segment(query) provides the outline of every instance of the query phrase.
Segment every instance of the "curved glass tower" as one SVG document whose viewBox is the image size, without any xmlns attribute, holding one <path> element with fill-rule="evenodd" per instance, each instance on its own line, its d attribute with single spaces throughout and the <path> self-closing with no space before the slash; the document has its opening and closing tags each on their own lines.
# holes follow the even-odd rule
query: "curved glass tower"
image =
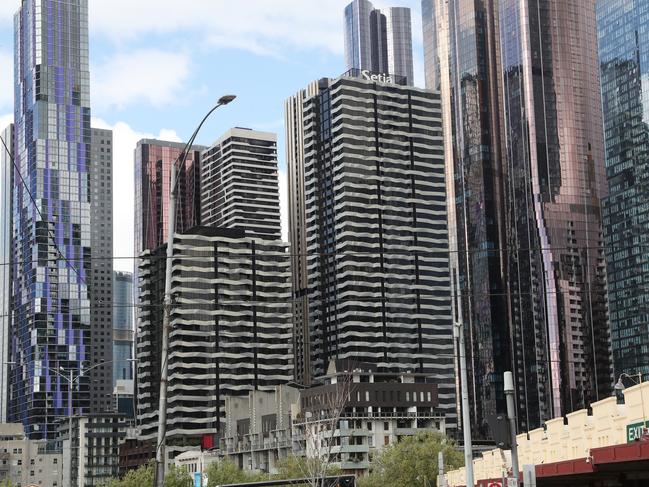
<svg viewBox="0 0 649 487">
<path fill-rule="evenodd" d="M 12 360 L 9 421 L 22 422 L 31 438 L 52 438 L 56 435 L 55 422 L 62 416 L 87 412 L 90 405 L 90 377 L 81 376 L 72 387 L 56 373 L 78 377 L 92 360 L 89 285 L 91 265 L 91 240 L 89 170 L 91 143 L 88 54 L 88 0 L 23 0 L 15 20 L 15 161 L 13 210 L 14 262 L 12 275 L 14 312 L 11 345 Z"/>
</svg>

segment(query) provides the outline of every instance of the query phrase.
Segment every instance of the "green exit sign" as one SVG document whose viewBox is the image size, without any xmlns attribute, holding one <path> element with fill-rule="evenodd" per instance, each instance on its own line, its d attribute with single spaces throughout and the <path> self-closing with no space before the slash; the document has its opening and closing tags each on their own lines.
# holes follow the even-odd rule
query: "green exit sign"
<svg viewBox="0 0 649 487">
<path fill-rule="evenodd" d="M 640 440 L 642 437 L 644 427 L 645 428 L 649 428 L 649 421 L 635 423 L 627 425 L 626 429 L 627 435 L 627 442 L 632 442 Z"/>
</svg>

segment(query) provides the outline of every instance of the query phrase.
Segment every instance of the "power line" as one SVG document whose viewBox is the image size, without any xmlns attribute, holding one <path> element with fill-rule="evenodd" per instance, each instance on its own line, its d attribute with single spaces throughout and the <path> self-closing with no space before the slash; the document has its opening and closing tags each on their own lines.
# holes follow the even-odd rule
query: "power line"
<svg viewBox="0 0 649 487">
<path fill-rule="evenodd" d="M 488 255 L 503 252 L 517 253 L 526 252 L 567 251 L 596 250 L 610 250 L 614 252 L 629 251 L 629 247 L 616 248 L 614 247 L 596 246 L 594 247 L 550 247 L 528 248 L 500 248 L 480 250 L 455 250 L 445 249 L 421 251 L 382 251 L 343 251 L 321 252 L 291 253 L 271 252 L 283 257 L 344 256 L 409 257 L 413 256 L 424 257 L 437 257 L 441 254 L 481 254 Z M 122 260 L 167 260 L 171 258 L 164 255 L 147 254 L 138 256 L 123 256 L 79 258 L 64 258 L 68 263 L 77 262 L 115 261 Z M 203 258 L 203 255 L 194 255 L 190 254 L 175 254 L 171 259 Z M 11 262 L 0 262 L 0 266 L 20 265 L 24 263 L 33 262 L 32 260 L 15 260 Z M 253 252 L 247 253 L 238 252 L 234 257 L 245 257 L 252 256 Z M 636 244 L 633 248 L 649 249 L 649 244 Z M 59 262 L 58 258 L 53 259 L 37 259 L 42 262 Z M 195 251 L 202 253 L 201 249 Z M 256 256 L 261 255 L 256 252 Z"/>
</svg>

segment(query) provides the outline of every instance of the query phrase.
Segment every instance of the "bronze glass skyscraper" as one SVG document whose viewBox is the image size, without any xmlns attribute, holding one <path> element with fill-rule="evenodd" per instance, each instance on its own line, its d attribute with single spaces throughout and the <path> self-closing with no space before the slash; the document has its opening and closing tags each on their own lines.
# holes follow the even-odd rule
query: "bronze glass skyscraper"
<svg viewBox="0 0 649 487">
<path fill-rule="evenodd" d="M 462 296 L 462 313 L 472 347 L 474 421 L 481 427 L 485 414 L 503 409 L 501 374 L 503 368 L 515 371 L 520 426 L 527 429 L 539 426 L 544 420 L 570 412 L 610 393 L 612 384 L 600 200 L 606 194 L 594 0 L 502 0 L 498 2 L 458 0 L 423 0 L 427 80 L 442 91 L 446 122 L 452 126 L 453 159 L 447 158 L 447 168 L 456 183 L 449 191 L 449 205 L 457 208 L 448 220 L 455 225 L 458 276 L 456 289 Z"/>
<path fill-rule="evenodd" d="M 492 68 L 498 65 L 498 34 L 495 30 L 495 13 L 490 2 L 425 0 L 422 5 L 425 46 L 427 88 L 441 92 L 445 139 L 445 153 L 449 222 L 451 230 L 450 243 L 453 285 L 456 296 L 454 314 L 456 320 L 462 319 L 466 325 L 471 389 L 474 423 L 473 430 L 484 435 L 485 417 L 497 410 L 504 410 L 505 404 L 502 380 L 503 372 L 510 369 L 511 354 L 506 286 L 505 233 L 503 158 L 501 102 L 498 73 Z M 459 35 L 463 39 L 460 45 L 454 41 Z"/>
</svg>

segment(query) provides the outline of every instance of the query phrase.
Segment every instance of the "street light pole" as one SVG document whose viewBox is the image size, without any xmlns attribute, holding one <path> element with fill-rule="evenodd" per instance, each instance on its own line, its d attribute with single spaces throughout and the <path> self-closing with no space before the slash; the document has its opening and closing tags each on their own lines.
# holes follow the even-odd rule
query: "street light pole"
<svg viewBox="0 0 649 487">
<path fill-rule="evenodd" d="M 472 448 L 471 422 L 468 385 L 468 379 L 466 357 L 466 348 L 463 322 L 459 322 L 454 328 L 459 347 L 460 382 L 461 392 L 462 427 L 464 444 L 465 467 L 466 483 L 467 487 L 474 487 L 473 455 Z"/>
<path fill-rule="evenodd" d="M 504 373 L 504 391 L 506 396 L 507 408 L 507 415 L 510 422 L 511 445 L 512 471 L 515 480 L 514 485 L 518 485 L 519 475 L 519 468 L 517 444 L 517 419 L 514 394 L 514 385 L 512 372 L 509 371 Z"/>
<path fill-rule="evenodd" d="M 165 290 L 164 294 L 161 357 L 161 371 L 159 395 L 158 422 L 158 429 L 156 451 L 156 466 L 153 487 L 164 487 L 166 464 L 165 444 L 166 438 L 168 370 L 168 348 L 172 302 L 171 290 L 172 272 L 172 265 L 177 208 L 178 172 L 184 168 L 189 152 L 200 130 L 210 115 L 220 107 L 228 104 L 237 98 L 233 95 L 227 95 L 220 98 L 215 106 L 204 117 L 185 146 L 176 162 L 180 161 L 177 168 L 175 162 L 171 168 L 171 174 L 168 219 L 168 227 L 166 257 Z"/>
</svg>

